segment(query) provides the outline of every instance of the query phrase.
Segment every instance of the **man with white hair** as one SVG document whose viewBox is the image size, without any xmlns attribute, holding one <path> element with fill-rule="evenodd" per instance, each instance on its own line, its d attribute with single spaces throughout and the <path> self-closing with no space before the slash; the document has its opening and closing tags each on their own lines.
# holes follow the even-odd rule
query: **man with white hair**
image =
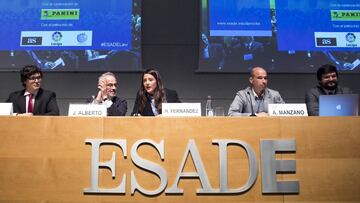
<svg viewBox="0 0 360 203">
<path fill-rule="evenodd" d="M 105 104 L 107 107 L 107 115 L 110 116 L 125 116 L 125 115 L 127 111 L 127 103 L 125 99 L 120 98 L 116 96 L 117 84 L 118 86 L 116 77 L 113 73 L 109 72 L 106 72 L 99 77 L 98 82 L 98 88 L 99 90 L 96 96 L 93 96 L 93 102 L 91 103 L 100 104 Z"/>
</svg>

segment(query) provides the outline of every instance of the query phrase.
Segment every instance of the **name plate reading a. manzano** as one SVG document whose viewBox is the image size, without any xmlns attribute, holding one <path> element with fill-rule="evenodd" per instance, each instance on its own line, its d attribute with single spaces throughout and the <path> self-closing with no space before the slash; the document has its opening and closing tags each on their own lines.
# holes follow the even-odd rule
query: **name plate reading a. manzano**
<svg viewBox="0 0 360 203">
<path fill-rule="evenodd" d="M 106 105 L 98 104 L 70 104 L 69 107 L 68 116 L 78 116 L 97 117 L 103 117 L 107 116 L 107 109 Z"/>
<path fill-rule="evenodd" d="M 162 115 L 165 116 L 169 116 L 176 117 L 181 116 L 200 117 L 201 115 L 201 103 L 163 103 L 162 106 Z"/>
<path fill-rule="evenodd" d="M 306 104 L 302 103 L 294 103 L 292 104 L 269 104 L 268 107 L 269 112 L 268 110 L 270 116 L 308 116 L 307 107 L 306 109 Z"/>
<path fill-rule="evenodd" d="M 11 103 L 0 103 L 0 115 L 12 115 L 13 113 L 13 104 Z"/>
</svg>

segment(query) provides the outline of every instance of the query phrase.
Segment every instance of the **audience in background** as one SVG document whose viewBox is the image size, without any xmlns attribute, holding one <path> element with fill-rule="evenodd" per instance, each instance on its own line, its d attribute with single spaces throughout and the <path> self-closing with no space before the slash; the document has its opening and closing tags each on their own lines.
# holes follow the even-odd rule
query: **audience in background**
<svg viewBox="0 0 360 203">
<path fill-rule="evenodd" d="M 226 53 L 225 52 L 224 45 L 220 43 L 212 42 L 210 42 L 208 37 L 203 33 L 202 34 L 201 40 L 199 45 L 200 47 L 200 53 L 204 60 L 204 66 L 208 66 L 209 69 L 216 70 L 221 70 L 224 66 Z"/>
</svg>

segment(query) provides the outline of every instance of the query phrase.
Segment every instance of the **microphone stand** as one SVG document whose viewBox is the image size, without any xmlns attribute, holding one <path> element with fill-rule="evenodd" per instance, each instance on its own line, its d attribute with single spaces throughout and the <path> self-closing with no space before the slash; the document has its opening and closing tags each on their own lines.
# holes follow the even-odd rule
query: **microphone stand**
<svg viewBox="0 0 360 203">
<path fill-rule="evenodd" d="M 247 91 L 248 96 L 249 94 L 250 101 L 251 111 L 251 115 L 249 116 L 255 116 L 256 117 L 255 113 L 254 112 L 252 100 L 250 93 L 250 92 Z"/>
</svg>

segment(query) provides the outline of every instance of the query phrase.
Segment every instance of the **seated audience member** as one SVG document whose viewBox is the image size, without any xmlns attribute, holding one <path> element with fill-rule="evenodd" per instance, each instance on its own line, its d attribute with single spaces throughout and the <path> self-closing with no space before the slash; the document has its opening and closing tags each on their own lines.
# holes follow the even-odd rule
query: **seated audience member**
<svg viewBox="0 0 360 203">
<path fill-rule="evenodd" d="M 336 67 L 332 65 L 328 64 L 321 66 L 317 71 L 317 76 L 318 84 L 314 87 L 309 90 L 308 91 L 305 96 L 305 102 L 307 106 L 308 114 L 311 116 L 318 116 L 319 114 L 319 96 L 322 95 L 346 94 L 352 94 L 352 91 L 348 88 L 339 86 L 338 83 L 338 73 Z"/>
<path fill-rule="evenodd" d="M 260 67 L 252 68 L 249 79 L 250 86 L 245 89 L 238 91 L 229 109 L 228 114 L 230 116 L 234 116 L 249 115 L 254 113 L 258 116 L 268 116 L 268 104 L 277 103 L 284 103 L 284 102 L 280 95 L 278 91 L 273 90 L 267 87 L 268 79 L 266 70 Z"/>
<path fill-rule="evenodd" d="M 97 104 L 105 104 L 107 107 L 107 115 L 110 116 L 125 116 L 125 115 L 127 111 L 127 104 L 126 100 L 123 99 L 116 96 L 117 85 L 117 81 L 116 77 L 113 73 L 109 72 L 107 72 L 103 74 L 98 78 L 98 88 L 99 90 L 96 96 L 92 96 L 94 97 L 92 103 Z"/>
<path fill-rule="evenodd" d="M 255 41 L 253 36 L 243 36 L 245 37 L 241 37 L 242 44 L 244 51 L 245 52 L 255 54 L 259 54 L 264 52 L 264 46 L 261 42 Z"/>
<path fill-rule="evenodd" d="M 210 42 L 208 37 L 203 33 L 202 34 L 202 39 L 200 42 L 201 57 L 206 60 L 204 65 L 212 69 L 216 69 L 220 70 L 224 67 L 225 57 L 225 51 L 224 46 L 220 43 Z"/>
<path fill-rule="evenodd" d="M 179 103 L 180 101 L 176 91 L 164 88 L 162 82 L 161 77 L 158 71 L 154 69 L 147 69 L 142 75 L 141 85 L 139 90 L 138 90 L 133 110 L 131 115 L 148 116 L 156 116 L 162 114 L 162 103 Z"/>
<path fill-rule="evenodd" d="M 59 115 L 59 110 L 56 99 L 56 95 L 54 92 L 42 89 L 41 87 L 43 76 L 43 72 L 37 66 L 31 65 L 26 65 L 20 72 L 20 76 L 21 82 L 25 89 L 17 91 L 11 93 L 6 101 L 13 103 L 13 111 L 15 115 L 23 116 L 42 115 Z"/>
</svg>

